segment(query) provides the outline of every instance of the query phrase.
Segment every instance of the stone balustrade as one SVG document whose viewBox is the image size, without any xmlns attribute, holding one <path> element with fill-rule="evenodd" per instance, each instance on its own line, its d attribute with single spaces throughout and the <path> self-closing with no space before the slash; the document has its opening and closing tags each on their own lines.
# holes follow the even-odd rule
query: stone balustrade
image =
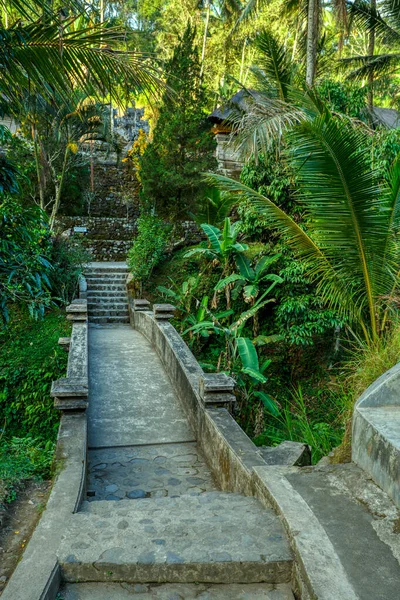
<svg viewBox="0 0 400 600">
<path fill-rule="evenodd" d="M 54 399 L 54 404 L 57 409 L 64 411 L 73 411 L 86 410 L 88 403 L 88 335 L 87 312 L 87 299 L 76 299 L 67 308 L 67 317 L 72 323 L 72 332 L 70 340 L 68 344 L 69 351 L 67 373 L 66 377 L 53 382 L 51 390 L 51 395 Z M 61 338 L 62 345 L 66 346 L 65 338 Z"/>
</svg>

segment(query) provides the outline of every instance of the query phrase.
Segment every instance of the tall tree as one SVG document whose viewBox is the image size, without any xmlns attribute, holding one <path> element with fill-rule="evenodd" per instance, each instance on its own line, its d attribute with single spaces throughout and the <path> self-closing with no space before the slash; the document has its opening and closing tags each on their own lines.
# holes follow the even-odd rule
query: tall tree
<svg viewBox="0 0 400 600">
<path fill-rule="evenodd" d="M 206 121 L 206 98 L 204 89 L 200 81 L 200 68 L 198 50 L 195 44 L 196 30 L 189 23 L 166 68 L 169 92 L 165 94 L 152 141 L 148 146 L 140 161 L 140 176 L 143 188 L 142 196 L 147 205 L 155 209 L 159 214 L 170 218 L 185 216 L 189 210 L 193 209 L 202 187 L 201 173 L 214 167 L 213 151 L 215 143 L 209 125 Z"/>
</svg>

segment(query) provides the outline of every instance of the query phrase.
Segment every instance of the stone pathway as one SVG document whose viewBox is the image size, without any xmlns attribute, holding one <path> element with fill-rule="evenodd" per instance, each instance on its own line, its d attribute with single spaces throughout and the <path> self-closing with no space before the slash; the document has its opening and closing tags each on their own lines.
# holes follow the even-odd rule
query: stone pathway
<svg viewBox="0 0 400 600">
<path fill-rule="evenodd" d="M 286 585 L 273 586 L 268 584 L 247 585 L 235 584 L 229 585 L 207 584 L 164 584 L 160 585 L 144 584 L 104 584 L 100 587 L 96 584 L 71 584 L 60 592 L 61 600 L 228 600 L 294 600 L 290 587 Z"/>
<path fill-rule="evenodd" d="M 292 555 L 280 521 L 272 510 L 264 508 L 255 498 L 219 491 L 208 468 L 162 364 L 147 340 L 127 324 L 93 324 L 89 326 L 88 495 L 79 512 L 73 516 L 58 553 L 63 578 L 66 582 L 60 595 L 67 600 L 123 600 L 129 597 L 160 600 L 228 598 L 235 600 L 294 600 L 289 586 L 293 567 Z"/>
<path fill-rule="evenodd" d="M 120 324 L 115 326 L 89 326 L 89 393 L 88 426 L 89 448 L 96 448 L 189 442 L 196 441 L 176 397 L 170 381 L 149 342 L 129 325 Z"/>
<path fill-rule="evenodd" d="M 185 493 L 192 494 L 198 494 L 215 489 L 210 472 L 198 450 L 197 445 L 192 442 L 180 444 L 165 444 L 145 446 L 90 450 L 89 457 L 88 500 L 118 500 L 124 498 L 135 499 L 164 497 L 169 496 L 174 497 Z"/>
</svg>

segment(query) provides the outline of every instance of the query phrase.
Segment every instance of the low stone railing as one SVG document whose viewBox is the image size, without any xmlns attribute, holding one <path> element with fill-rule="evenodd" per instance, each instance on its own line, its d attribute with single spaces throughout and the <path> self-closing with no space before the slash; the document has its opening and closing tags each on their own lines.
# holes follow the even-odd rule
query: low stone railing
<svg viewBox="0 0 400 600">
<path fill-rule="evenodd" d="M 87 312 L 87 299 L 79 299 L 72 302 L 67 308 L 67 319 L 72 320 L 72 333 L 69 346 L 69 354 L 67 372 L 66 377 L 53 382 L 51 390 L 51 395 L 54 399 L 55 407 L 62 411 L 74 410 L 85 410 L 88 405 L 88 335 Z M 61 338 L 60 342 L 65 346 L 65 338 Z"/>
<path fill-rule="evenodd" d="M 67 376 L 53 383 L 51 394 L 55 400 L 55 406 L 62 411 L 56 449 L 57 468 L 53 486 L 46 508 L 33 534 L 19 563 L 2 595 L 2 600 L 55 600 L 62 579 L 56 553 L 70 516 L 77 511 L 84 497 L 85 489 L 87 450 L 87 423 L 85 410 L 88 403 L 88 345 L 87 304 L 86 300 L 76 300 L 67 309 L 67 318 L 72 321 L 72 338 L 60 338 L 59 343 L 69 351 Z"/>
<path fill-rule="evenodd" d="M 213 473 L 222 489 L 251 494 L 252 467 L 266 465 L 260 452 L 230 414 L 231 407 L 235 400 L 233 379 L 223 374 L 211 374 L 205 373 L 188 347 L 174 327 L 167 320 L 173 316 L 174 308 L 170 305 L 154 305 L 150 312 L 150 303 L 145 300 L 134 300 L 128 291 L 131 324 L 150 341 L 161 360 L 179 398 L 191 426 Z"/>
<path fill-rule="evenodd" d="M 292 474 L 297 469 L 286 464 L 271 466 L 264 460 L 261 450 L 254 445 L 229 412 L 233 402 L 234 381 L 220 374 L 205 374 L 188 347 L 168 319 L 173 316 L 174 307 L 170 305 L 154 305 L 152 311 L 147 300 L 135 300 L 128 290 L 131 325 L 148 339 L 160 358 L 180 400 L 197 439 L 216 480 L 223 490 L 234 491 L 254 496 L 266 506 L 273 507 L 280 517 L 289 538 L 295 559 L 292 585 L 297 597 L 303 600 L 358 600 L 356 595 L 332 543 L 311 509 L 302 497 L 293 487 L 286 475 Z"/>
<path fill-rule="evenodd" d="M 368 473 L 373 480 L 392 498 L 396 505 L 400 509 L 400 362 L 380 377 L 364 392 L 355 405 L 353 420 L 352 445 L 352 460 Z"/>
</svg>

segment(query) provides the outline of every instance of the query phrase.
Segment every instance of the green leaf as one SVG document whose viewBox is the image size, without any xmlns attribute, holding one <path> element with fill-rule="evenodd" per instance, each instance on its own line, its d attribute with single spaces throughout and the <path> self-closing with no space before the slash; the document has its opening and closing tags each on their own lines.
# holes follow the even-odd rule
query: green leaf
<svg viewBox="0 0 400 600">
<path fill-rule="evenodd" d="M 220 244 L 221 233 L 218 228 L 208 224 L 202 224 L 201 226 L 208 238 L 210 242 L 212 248 L 217 254 L 221 254 L 221 242 Z"/>
<path fill-rule="evenodd" d="M 244 368 L 251 368 L 252 370 L 259 371 L 259 362 L 257 352 L 253 344 L 249 338 L 239 337 L 236 339 L 236 343 L 241 361 Z"/>
<path fill-rule="evenodd" d="M 261 335 L 256 337 L 253 341 L 254 346 L 260 346 L 281 341 L 285 339 L 284 335 L 276 334 L 275 335 L 265 336 Z"/>
<path fill-rule="evenodd" d="M 219 291 L 223 289 L 228 285 L 236 281 L 242 281 L 243 279 L 241 275 L 234 273 L 230 275 L 219 281 L 214 288 L 215 291 Z"/>
<path fill-rule="evenodd" d="M 280 415 L 280 411 L 278 406 L 274 399 L 269 396 L 269 395 L 262 391 L 257 391 L 253 393 L 255 394 L 254 395 L 261 400 L 264 406 L 269 413 L 274 416 L 277 417 Z"/>
<path fill-rule="evenodd" d="M 255 298 L 257 295 L 259 290 L 258 285 L 251 284 L 253 285 L 248 285 L 243 288 L 243 291 L 245 299 L 249 300 Z"/>
<path fill-rule="evenodd" d="M 184 258 L 188 258 L 196 254 L 207 254 L 209 251 L 209 249 L 203 248 L 193 248 L 189 250 L 184 254 Z"/>
<path fill-rule="evenodd" d="M 248 375 L 258 382 L 263 383 L 267 382 L 267 378 L 258 370 L 253 369 L 249 367 L 241 368 L 241 372 L 244 373 Z"/>
<path fill-rule="evenodd" d="M 231 315 L 234 314 L 234 310 L 232 309 L 228 309 L 230 310 L 227 310 L 219 312 L 214 315 L 216 320 L 219 320 L 226 317 Z"/>
<path fill-rule="evenodd" d="M 255 273 L 251 266 L 250 261 L 244 254 L 238 253 L 235 258 L 235 261 L 239 269 L 240 273 L 244 279 L 250 282 L 254 280 Z"/>
</svg>

